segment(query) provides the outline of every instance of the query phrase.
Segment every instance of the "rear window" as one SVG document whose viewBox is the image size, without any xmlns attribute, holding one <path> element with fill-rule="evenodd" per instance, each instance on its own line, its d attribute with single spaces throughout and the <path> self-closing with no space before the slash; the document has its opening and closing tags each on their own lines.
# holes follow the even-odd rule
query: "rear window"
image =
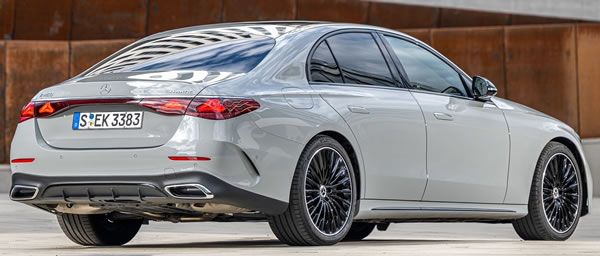
<svg viewBox="0 0 600 256">
<path fill-rule="evenodd" d="M 127 50 L 116 56 L 112 57 L 96 68 L 87 73 L 86 76 L 108 73 L 131 72 L 166 71 L 179 70 L 228 72 L 245 73 L 250 71 L 259 64 L 275 45 L 275 40 L 269 37 L 250 34 L 230 34 L 188 35 L 184 34 L 165 38 L 161 38 L 132 46 Z"/>
</svg>

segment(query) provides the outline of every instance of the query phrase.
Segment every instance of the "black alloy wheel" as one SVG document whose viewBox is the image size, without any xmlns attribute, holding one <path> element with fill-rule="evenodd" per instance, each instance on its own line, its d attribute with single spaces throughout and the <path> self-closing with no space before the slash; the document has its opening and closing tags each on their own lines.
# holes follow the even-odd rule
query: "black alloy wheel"
<svg viewBox="0 0 600 256">
<path fill-rule="evenodd" d="M 353 167 L 348 154 L 343 146 L 337 141 L 331 137 L 320 135 L 309 142 L 302 153 L 297 164 L 292 183 L 288 208 L 281 214 L 269 217 L 269 224 L 273 232 L 279 240 L 290 245 L 332 245 L 342 240 L 348 233 L 352 225 L 353 217 L 356 212 L 357 186 Z"/>
</svg>

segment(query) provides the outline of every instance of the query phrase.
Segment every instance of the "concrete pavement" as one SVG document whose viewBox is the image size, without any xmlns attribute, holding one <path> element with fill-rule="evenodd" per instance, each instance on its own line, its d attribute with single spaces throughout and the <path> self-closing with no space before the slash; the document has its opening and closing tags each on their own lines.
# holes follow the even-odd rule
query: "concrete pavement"
<svg viewBox="0 0 600 256">
<path fill-rule="evenodd" d="M 10 166 L 8 165 L 4 165 L 0 164 L 0 193 L 7 193 L 9 190 L 11 181 L 11 177 Z"/>
<path fill-rule="evenodd" d="M 576 255 L 600 255 L 600 214 L 588 216 L 583 218 L 574 236 L 567 242 L 535 241 L 521 241 L 514 232 L 511 225 L 503 224 L 447 223 L 392 224 L 389 230 L 384 232 L 376 231 L 364 241 L 341 243 L 335 246 L 321 247 L 290 247 L 279 243 L 269 229 L 267 223 L 155 223 L 145 226 L 134 240 L 126 246 L 105 248 L 83 247 L 74 244 L 62 234 L 53 215 L 22 204 L 11 202 L 4 195 L 0 199 L 0 255 L 82 255 L 86 254 L 103 255 L 201 255 L 278 255 L 290 253 L 301 255 L 321 253 L 329 255 L 378 255 L 382 254 L 403 255 Z M 600 199 L 594 199 L 595 212 L 600 211 Z"/>
</svg>

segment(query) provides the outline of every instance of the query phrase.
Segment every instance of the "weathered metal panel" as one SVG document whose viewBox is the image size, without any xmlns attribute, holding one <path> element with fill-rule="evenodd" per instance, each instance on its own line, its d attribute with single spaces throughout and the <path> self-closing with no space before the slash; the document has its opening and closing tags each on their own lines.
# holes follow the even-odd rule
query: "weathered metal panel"
<svg viewBox="0 0 600 256">
<path fill-rule="evenodd" d="M 600 63 L 599 59 L 600 53 L 600 24 L 579 24 L 577 27 L 577 57 L 579 98 L 580 133 L 582 137 L 600 137 Z"/>
<path fill-rule="evenodd" d="M 514 14 L 512 15 L 511 16 L 511 20 L 510 24 L 513 25 L 518 25 L 539 24 L 543 24 L 564 23 L 574 23 L 579 22 L 576 20 L 566 19 L 547 17 L 536 16 L 526 15 L 518 15 Z"/>
<path fill-rule="evenodd" d="M 39 90 L 58 83 L 68 78 L 69 63 L 69 47 L 68 42 L 44 41 L 6 41 L 6 61 L 5 65 L 6 69 L 6 86 L 4 98 L 5 108 L 5 143 L 6 151 L 8 154 L 10 144 L 20 116 L 20 111 Z"/>
<path fill-rule="evenodd" d="M 395 29 L 420 28 L 426 28 L 437 27 L 440 12 L 439 8 L 426 7 L 420 6 L 375 2 L 371 2 L 369 9 L 369 18 L 368 23 L 374 25 Z"/>
<path fill-rule="evenodd" d="M 147 5 L 148 1 L 144 0 L 78 0 L 73 2 L 72 40 L 114 39 L 133 38 L 140 38 L 146 34 Z"/>
<path fill-rule="evenodd" d="M 511 26 L 505 28 L 506 90 L 507 98 L 527 105 L 562 120 L 578 131 L 577 72 L 575 37 L 575 25 L 545 25 L 543 26 Z"/>
<path fill-rule="evenodd" d="M 20 40 L 68 40 L 70 36 L 71 16 L 72 0 L 19 0 L 16 1 L 15 18 L 15 25 L 14 38 Z"/>
<path fill-rule="evenodd" d="M 496 85 L 499 91 L 498 96 L 504 97 L 506 91 L 504 77 L 505 73 L 504 66 L 504 44 L 503 39 L 504 35 L 504 31 L 502 27 L 482 27 L 478 28 L 464 28 L 432 29 L 432 46 L 437 50 L 443 54 L 471 76 L 478 75 L 486 77 Z"/>
<path fill-rule="evenodd" d="M 367 23 L 369 2 L 353 0 L 298 0 L 298 12 L 297 19 L 302 20 L 332 21 L 337 22 Z"/>
<path fill-rule="evenodd" d="M 148 23 L 148 34 L 152 34 L 163 31 L 178 28 L 196 25 L 219 23 L 221 19 L 223 0 L 205 0 L 201 1 L 195 0 L 150 0 Z"/>
<path fill-rule="evenodd" d="M 131 43 L 135 40 L 132 39 L 127 39 L 123 40 L 97 40 L 75 41 L 71 41 L 70 64 L 70 77 L 74 76 L 82 72 L 111 54 Z"/>
<path fill-rule="evenodd" d="M 0 163 L 8 162 L 8 157 L 6 153 L 7 152 L 6 148 L 7 148 L 5 140 L 5 117 L 4 119 L 5 111 L 5 101 L 0 102 Z M 5 99 L 5 42 L 0 40 L 0 99 Z"/>
<path fill-rule="evenodd" d="M 401 29 L 403 30 L 399 30 L 399 31 L 409 35 L 429 45 L 431 45 L 431 29 Z"/>
<path fill-rule="evenodd" d="M 12 39 L 13 35 L 14 23 L 14 18 L 15 0 L 0 0 L 0 33 L 1 39 Z"/>
<path fill-rule="evenodd" d="M 454 9 L 449 9 L 443 8 L 441 11 L 440 23 L 440 27 L 458 27 L 481 26 L 491 26 L 508 25 L 510 20 L 510 15 L 508 14 L 488 12 Z"/>
<path fill-rule="evenodd" d="M 296 16 L 296 0 L 223 0 L 223 21 L 227 22 L 240 21 L 272 20 L 293 20 Z"/>
</svg>

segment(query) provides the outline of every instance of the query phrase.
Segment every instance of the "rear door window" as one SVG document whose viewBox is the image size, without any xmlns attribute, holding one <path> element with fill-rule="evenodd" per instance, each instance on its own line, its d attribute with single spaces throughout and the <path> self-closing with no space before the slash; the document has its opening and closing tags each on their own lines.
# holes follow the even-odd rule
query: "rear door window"
<svg viewBox="0 0 600 256">
<path fill-rule="evenodd" d="M 341 69 L 343 77 L 345 83 L 354 84 L 359 84 L 385 86 L 395 86 L 390 70 L 378 45 L 373 37 L 370 33 L 360 33 L 346 33 L 334 35 L 326 39 L 336 60 Z"/>
<path fill-rule="evenodd" d="M 327 42 L 323 41 L 315 50 L 312 56 L 310 64 L 310 71 L 311 81 L 316 82 L 324 82 L 339 83 L 343 83 L 341 73 L 337 64 L 331 52 Z"/>
</svg>

